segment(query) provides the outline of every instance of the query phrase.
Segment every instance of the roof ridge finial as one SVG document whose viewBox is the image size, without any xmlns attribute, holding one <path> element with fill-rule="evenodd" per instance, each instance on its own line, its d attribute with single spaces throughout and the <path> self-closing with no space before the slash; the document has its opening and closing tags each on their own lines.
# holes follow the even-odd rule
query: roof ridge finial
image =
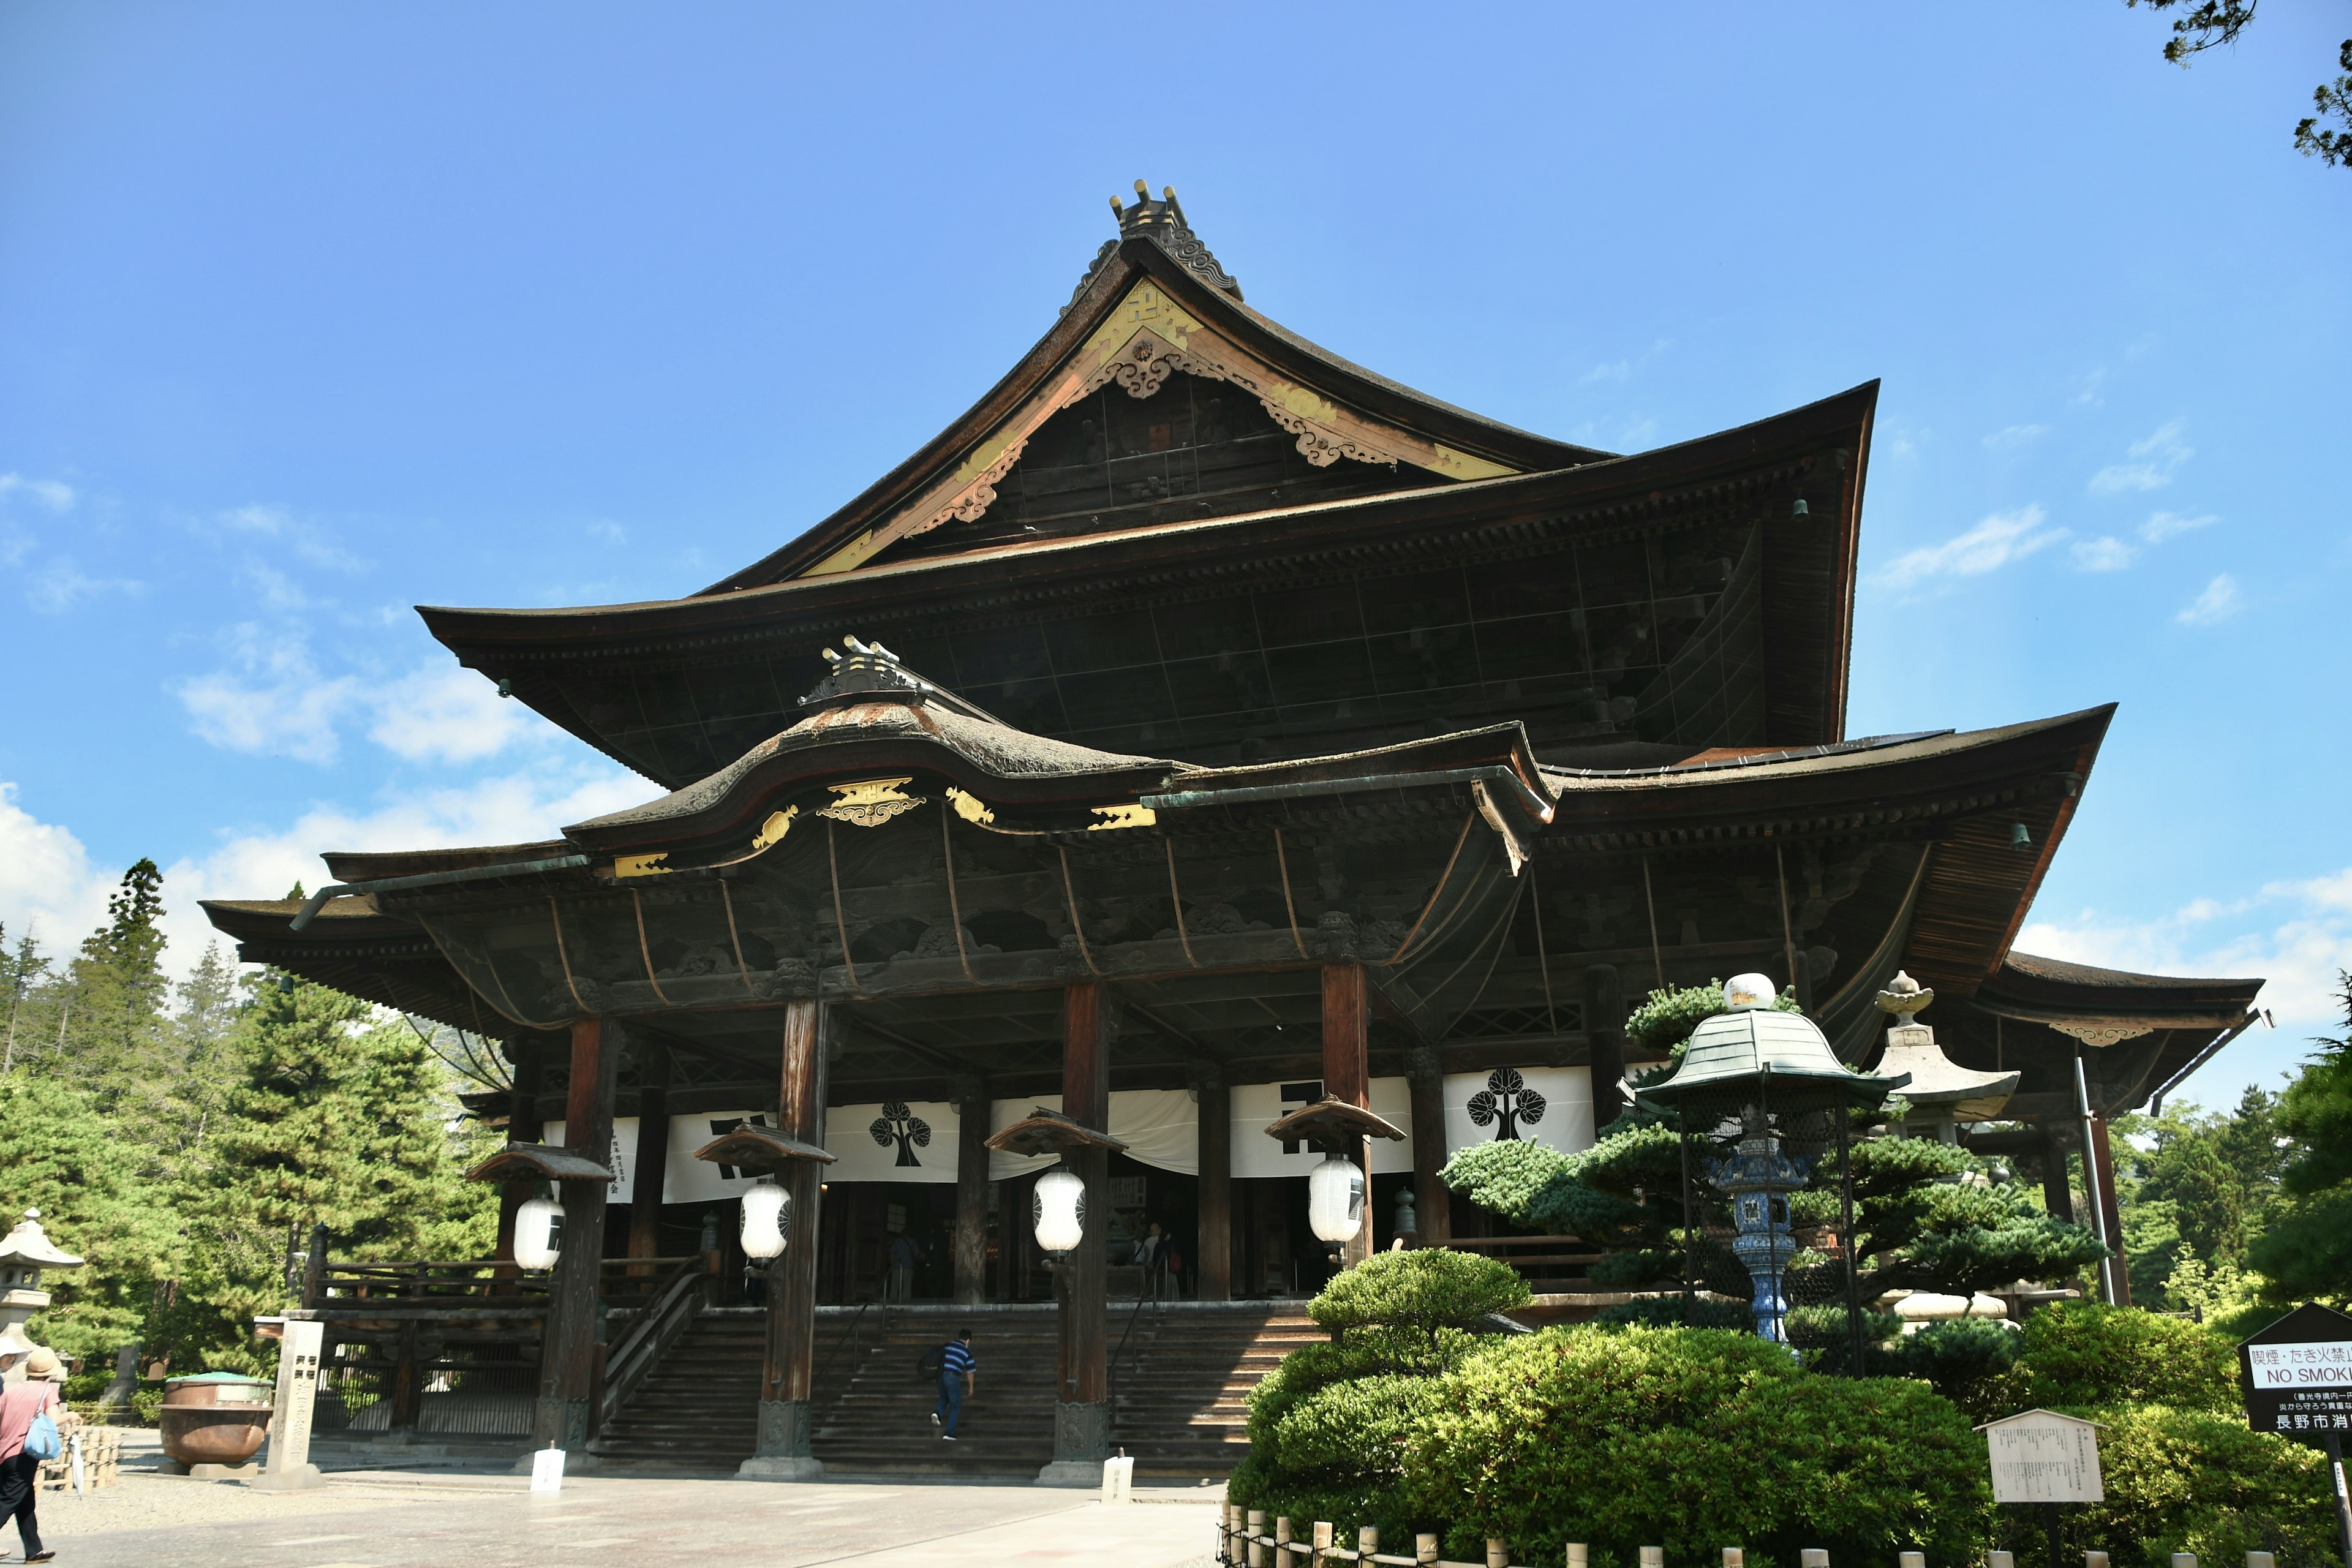
<svg viewBox="0 0 2352 1568">
<path fill-rule="evenodd" d="M 1123 240 L 1135 237 L 1150 238 L 1202 281 L 1238 300 L 1243 299 L 1241 287 L 1192 230 L 1171 184 L 1163 184 L 1160 199 L 1151 197 L 1148 181 L 1138 177 L 1133 183 L 1135 200 L 1131 206 L 1116 195 L 1108 198 L 1120 231 L 1118 238 L 1105 243 L 1071 298 L 1074 305 Z"/>
</svg>

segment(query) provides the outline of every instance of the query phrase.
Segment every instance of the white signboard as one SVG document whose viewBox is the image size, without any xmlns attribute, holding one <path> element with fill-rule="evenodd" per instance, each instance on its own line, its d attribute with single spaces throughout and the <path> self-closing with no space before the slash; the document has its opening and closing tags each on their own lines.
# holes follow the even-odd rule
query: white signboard
<svg viewBox="0 0 2352 1568">
<path fill-rule="evenodd" d="M 1324 1097 L 1319 1079 L 1234 1086 L 1231 1089 L 1230 1170 L 1234 1178 L 1305 1177 L 1324 1156 L 1307 1142 L 1286 1145 L 1265 1135 L 1267 1125 Z M 1377 1174 L 1412 1171 L 1410 1092 L 1406 1078 L 1391 1077 L 1371 1079 L 1368 1085 L 1369 1109 L 1409 1134 L 1405 1140 L 1372 1139 L 1370 1173 Z"/>
<path fill-rule="evenodd" d="M 2352 1389 L 2352 1341 L 2252 1344 L 2246 1351 L 2249 1374 L 2257 1390 L 2319 1389 Z"/>
<path fill-rule="evenodd" d="M 1992 1486 L 1997 1503 L 2102 1502 L 2104 1494 L 2096 1439 L 2097 1424 L 2036 1409 L 1980 1427 L 1989 1440 Z"/>
<path fill-rule="evenodd" d="M 1448 1153 L 1484 1142 L 1510 1139 L 1538 1143 L 1568 1153 L 1591 1148 L 1595 1139 L 1591 1072 L 1589 1068 L 1500 1068 L 1490 1072 L 1445 1075 L 1442 1084 Z"/>
<path fill-rule="evenodd" d="M 289 1478 L 306 1469 L 319 1383 L 324 1324 L 319 1321 L 289 1320 L 282 1327 L 275 1414 L 269 1435 L 268 1475 Z"/>
</svg>

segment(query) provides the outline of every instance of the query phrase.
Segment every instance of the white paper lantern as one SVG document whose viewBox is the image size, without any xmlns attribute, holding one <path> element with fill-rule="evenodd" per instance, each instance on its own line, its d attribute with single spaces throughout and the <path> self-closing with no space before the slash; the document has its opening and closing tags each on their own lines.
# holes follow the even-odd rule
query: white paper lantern
<svg viewBox="0 0 2352 1568">
<path fill-rule="evenodd" d="M 1343 1244 L 1353 1239 L 1361 1228 L 1365 1192 L 1363 1172 L 1356 1164 L 1335 1155 L 1327 1157 L 1308 1173 L 1310 1225 L 1316 1235 L 1326 1243 Z"/>
<path fill-rule="evenodd" d="M 746 1257 L 756 1259 L 773 1259 L 784 1251 L 789 1230 L 789 1194 L 772 1180 L 763 1178 L 743 1191 L 740 1200 L 741 1242 Z"/>
<path fill-rule="evenodd" d="M 1038 1247 L 1049 1253 L 1066 1253 L 1076 1249 L 1083 1237 L 1085 1215 L 1085 1183 L 1067 1165 L 1057 1165 L 1041 1175 L 1035 1185 L 1033 1205 L 1033 1217 Z"/>
<path fill-rule="evenodd" d="M 538 1196 L 527 1200 L 517 1209 L 514 1231 L 514 1255 L 516 1263 L 527 1271 L 542 1271 L 553 1268 L 560 1258 L 564 1211 L 561 1203 L 551 1197 Z"/>
</svg>

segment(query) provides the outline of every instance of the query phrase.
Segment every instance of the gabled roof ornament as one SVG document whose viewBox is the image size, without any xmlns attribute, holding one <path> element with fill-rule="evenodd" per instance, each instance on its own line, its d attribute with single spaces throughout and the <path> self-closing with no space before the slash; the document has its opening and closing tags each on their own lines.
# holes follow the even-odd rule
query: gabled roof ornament
<svg viewBox="0 0 2352 1568">
<path fill-rule="evenodd" d="M 864 702 L 895 702 L 919 707 L 929 702 L 991 723 L 1002 722 L 983 710 L 907 668 L 894 653 L 877 642 L 867 643 L 852 634 L 843 638 L 847 656 L 827 647 L 819 650 L 830 668 L 826 676 L 801 700 L 797 707 L 805 711 Z"/>
<path fill-rule="evenodd" d="M 1223 270 L 1213 254 L 1189 226 L 1172 187 L 1163 185 L 1161 200 L 1152 200 L 1146 182 L 1139 178 L 1134 184 L 1138 199 L 1130 207 L 1115 195 L 1108 199 L 1120 228 L 1119 238 L 1105 242 L 1072 295 L 1073 305 L 1122 240 L 1131 237 L 1149 237 L 1196 277 L 1238 301 L 1244 298 L 1238 281 Z"/>
</svg>

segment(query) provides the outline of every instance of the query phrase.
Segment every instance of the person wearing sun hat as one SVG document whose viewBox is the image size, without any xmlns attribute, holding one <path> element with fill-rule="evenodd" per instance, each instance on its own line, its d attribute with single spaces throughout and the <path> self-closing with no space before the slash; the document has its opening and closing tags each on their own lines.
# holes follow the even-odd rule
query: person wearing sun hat
<svg viewBox="0 0 2352 1568">
<path fill-rule="evenodd" d="M 42 1547 L 36 1519 L 39 1460 L 25 1451 L 27 1434 L 36 1417 L 46 1411 L 58 1410 L 54 1418 L 62 1428 L 72 1425 L 74 1417 L 61 1408 L 58 1384 L 64 1373 L 58 1355 L 47 1347 L 34 1347 L 23 1362 L 23 1379 L 0 1391 L 0 1519 L 15 1518 L 27 1563 L 51 1561 L 56 1553 Z"/>
</svg>

